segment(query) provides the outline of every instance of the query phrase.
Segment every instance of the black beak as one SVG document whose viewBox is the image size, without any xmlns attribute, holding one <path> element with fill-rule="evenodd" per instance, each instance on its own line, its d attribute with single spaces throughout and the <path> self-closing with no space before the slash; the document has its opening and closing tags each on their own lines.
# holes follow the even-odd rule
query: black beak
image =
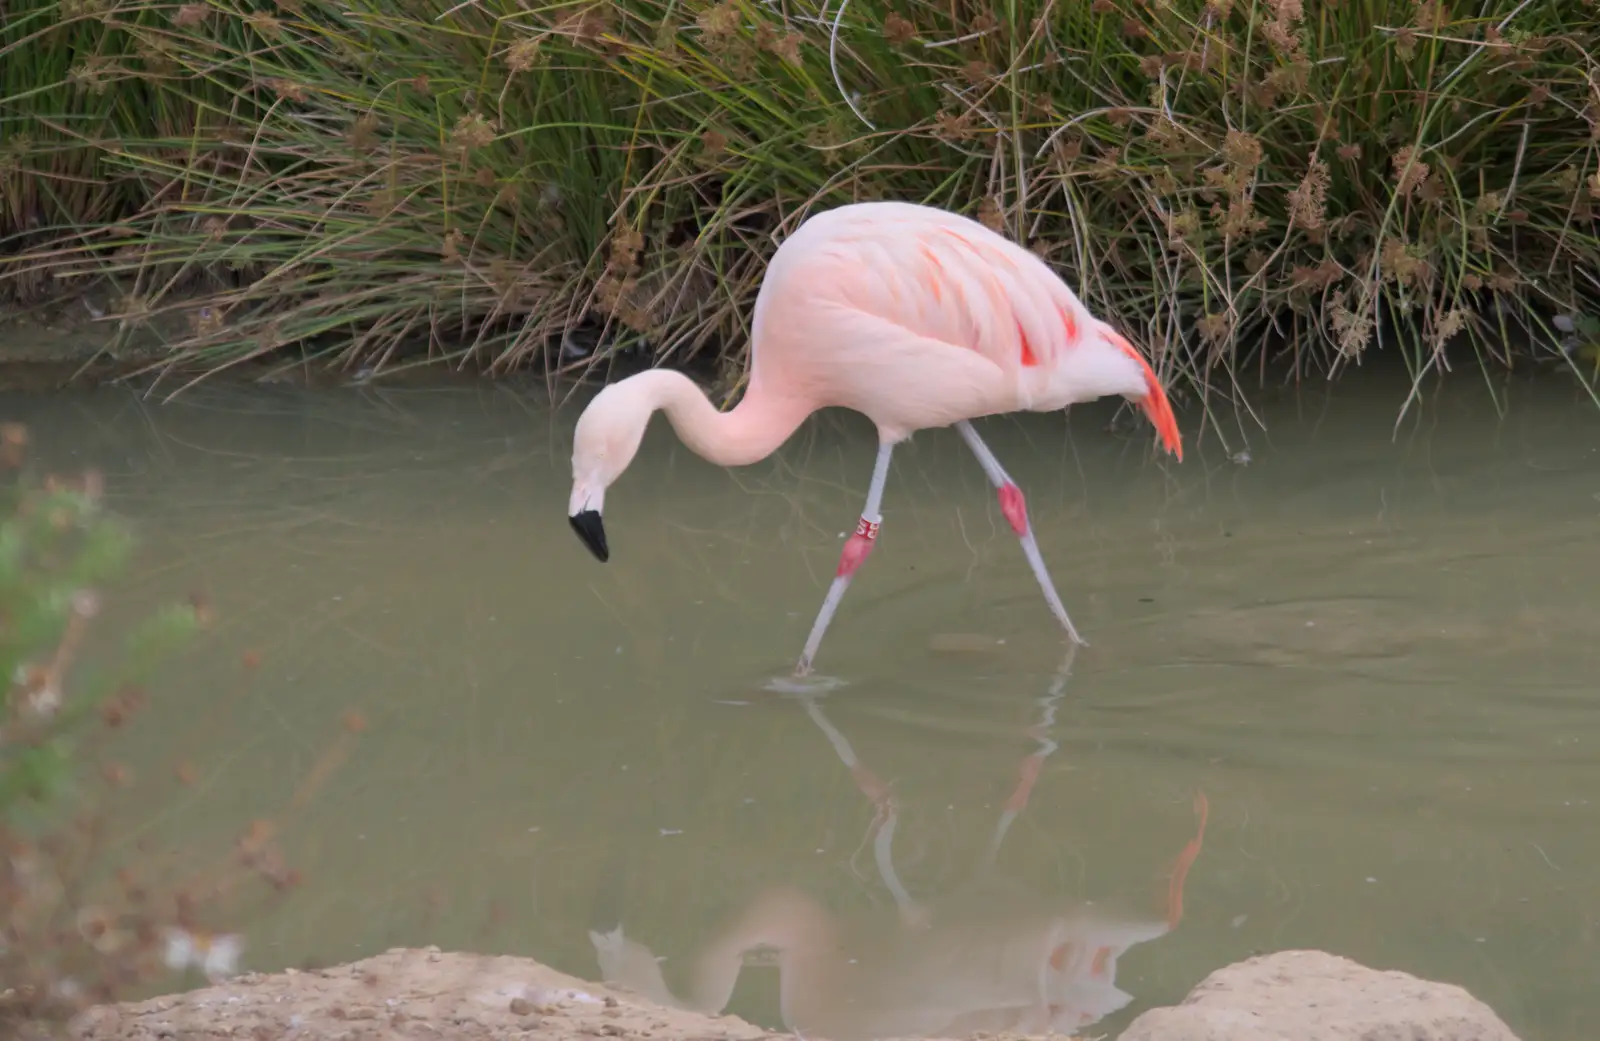
<svg viewBox="0 0 1600 1041">
<path fill-rule="evenodd" d="M 569 523 L 580 539 L 599 561 L 606 562 L 610 558 L 601 515 L 598 511 L 587 509 L 569 517 Z"/>
</svg>

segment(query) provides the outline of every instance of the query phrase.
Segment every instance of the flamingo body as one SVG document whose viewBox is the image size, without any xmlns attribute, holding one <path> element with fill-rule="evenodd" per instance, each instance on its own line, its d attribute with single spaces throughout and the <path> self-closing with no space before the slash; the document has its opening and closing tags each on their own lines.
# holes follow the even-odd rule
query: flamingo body
<svg viewBox="0 0 1600 1041">
<path fill-rule="evenodd" d="M 650 370 L 605 387 L 581 414 L 575 433 L 570 521 L 575 531 L 601 561 L 610 558 L 601 518 L 605 492 L 633 460 L 651 415 L 661 409 L 686 445 L 713 463 L 728 466 L 751 464 L 777 451 L 811 412 L 833 405 L 864 413 L 880 431 L 879 455 L 863 516 L 843 550 L 838 571 L 796 672 L 805 673 L 844 589 L 875 543 L 882 519 L 878 512 L 892 448 L 918 430 L 956 425 L 997 489 L 1002 511 L 1021 541 L 1052 610 L 1073 640 L 1082 643 L 1059 601 L 1030 531 L 1023 496 L 968 422 L 973 418 L 1017 411 L 1051 411 L 1116 393 L 1139 403 L 1168 451 L 1182 460 L 1182 443 L 1170 403 L 1149 364 L 1125 338 L 1093 315 L 1042 259 L 975 221 L 941 209 L 899 202 L 864 202 L 824 211 L 806 220 L 775 252 L 755 301 L 748 389 L 735 409 L 720 413 L 685 376 L 666 370 Z"/>
<path fill-rule="evenodd" d="M 921 429 L 948 426 L 962 420 L 1015 411 L 1053 411 L 1113 393 L 1140 398 L 1167 447 L 1181 459 L 1181 441 L 1171 409 L 1152 370 L 1127 341 L 1090 315 L 1076 295 L 1038 256 L 971 219 L 936 208 L 897 202 L 867 202 L 838 207 L 810 218 L 775 252 L 754 307 L 750 394 L 806 400 L 809 411 L 828 406 L 846 406 L 867 415 L 892 444 Z"/>
</svg>

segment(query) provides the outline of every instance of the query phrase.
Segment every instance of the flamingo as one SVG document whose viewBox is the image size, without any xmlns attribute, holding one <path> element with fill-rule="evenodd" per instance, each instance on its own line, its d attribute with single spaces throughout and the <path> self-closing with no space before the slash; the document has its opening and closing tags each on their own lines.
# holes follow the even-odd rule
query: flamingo
<svg viewBox="0 0 1600 1041">
<path fill-rule="evenodd" d="M 1052 613 L 1073 644 L 1084 644 L 1057 593 L 1030 527 L 1023 494 L 970 423 L 973 418 L 1022 411 L 1047 412 L 1114 394 L 1136 402 L 1154 426 L 1163 447 L 1182 462 L 1182 442 L 1170 402 L 1148 361 L 1112 326 L 1096 318 L 1041 258 L 970 218 L 932 207 L 890 200 L 842 205 L 810 216 L 781 244 L 771 260 L 754 305 L 748 386 L 737 407 L 722 413 L 688 377 L 670 370 L 650 369 L 604 387 L 590 402 L 575 425 L 569 522 L 580 539 L 601 563 L 611 556 L 601 516 L 606 492 L 633 461 L 652 414 L 663 411 L 680 439 L 703 459 L 725 467 L 749 465 L 774 454 L 812 412 L 835 405 L 865 414 L 877 427 L 879 446 L 864 509 L 843 548 L 834 578 L 793 673 L 807 676 L 831 620 L 854 576 L 876 544 L 883 520 L 880 510 L 893 448 L 919 430 L 955 426 L 998 494 L 1000 510 L 1017 536 Z"/>
</svg>

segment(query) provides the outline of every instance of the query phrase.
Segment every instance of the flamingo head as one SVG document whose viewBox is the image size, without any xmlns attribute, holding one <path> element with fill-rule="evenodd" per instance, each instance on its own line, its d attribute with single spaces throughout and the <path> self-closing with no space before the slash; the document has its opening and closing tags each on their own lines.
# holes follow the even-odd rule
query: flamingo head
<svg viewBox="0 0 1600 1041">
<path fill-rule="evenodd" d="M 602 520 L 602 513 L 606 489 L 627 469 L 637 453 L 653 409 L 623 382 L 605 387 L 590 403 L 576 423 L 572 461 L 573 485 L 569 505 L 569 522 L 579 539 L 601 563 L 609 560 L 609 550 Z"/>
</svg>

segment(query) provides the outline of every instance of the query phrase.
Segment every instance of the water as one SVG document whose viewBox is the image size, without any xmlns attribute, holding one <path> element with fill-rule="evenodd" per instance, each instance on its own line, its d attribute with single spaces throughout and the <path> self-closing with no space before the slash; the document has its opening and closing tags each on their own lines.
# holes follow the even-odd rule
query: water
<svg viewBox="0 0 1600 1041">
<path fill-rule="evenodd" d="M 841 986 L 901 1033 L 935 1027 L 903 1015 L 980 990 L 1002 951 L 1036 969 L 1038 948 L 1076 937 L 1078 954 L 1129 942 L 1097 1034 L 1117 1031 L 1144 1008 L 1177 1001 L 1209 971 L 1255 952 L 1310 946 L 1468 986 L 1530 1041 L 1576 1038 L 1598 1015 L 1600 780 L 1595 682 L 1599 670 L 1600 416 L 1560 380 L 1512 383 L 1504 420 L 1470 374 L 1394 431 L 1396 383 L 1360 374 L 1337 387 L 1273 395 L 1260 407 L 1269 431 L 1221 444 L 1185 415 L 1187 462 L 1156 461 L 1146 434 L 1107 433 L 1109 406 L 979 426 L 1026 493 L 1043 552 L 1088 647 L 1071 662 L 981 471 L 952 431 L 928 432 L 897 453 L 880 541 L 822 647 L 817 671 L 843 682 L 822 697 L 779 697 L 764 688 L 793 664 L 864 494 L 875 443 L 858 415 L 820 416 L 771 462 L 728 473 L 693 458 L 660 423 L 606 505 L 613 560 L 600 566 L 565 523 L 572 412 L 548 412 L 541 388 L 475 385 L 389 390 L 203 387 L 167 406 L 116 389 L 5 398 L 1 412 L 28 423 L 52 465 L 103 469 L 114 506 L 137 524 L 142 548 L 107 622 L 195 589 L 208 594 L 219 619 L 203 643 L 168 670 L 122 753 L 144 783 L 129 796 L 129 831 L 151 842 L 223 849 L 249 819 L 278 812 L 352 709 L 369 729 L 288 828 L 288 851 L 307 881 L 279 913 L 250 924 L 248 966 L 261 969 L 354 959 L 404 943 L 530 954 L 584 978 L 600 975 L 590 930 L 615 926 L 659 957 L 667 986 L 686 995 L 694 962 L 734 918 L 784 886 L 800 895 L 771 922 L 837 924 L 857 962 Z M 739 979 L 730 1010 L 779 1027 L 776 970 L 752 963 Z M 1168 873 L 1197 830 L 1197 796 L 1210 814 L 1170 932 Z M 1038 776 L 1020 813 L 1005 812 L 1030 769 Z M 170 780 L 174 756 L 193 764 L 193 787 Z M 239 679 L 245 651 L 263 661 L 248 685 Z"/>
</svg>

